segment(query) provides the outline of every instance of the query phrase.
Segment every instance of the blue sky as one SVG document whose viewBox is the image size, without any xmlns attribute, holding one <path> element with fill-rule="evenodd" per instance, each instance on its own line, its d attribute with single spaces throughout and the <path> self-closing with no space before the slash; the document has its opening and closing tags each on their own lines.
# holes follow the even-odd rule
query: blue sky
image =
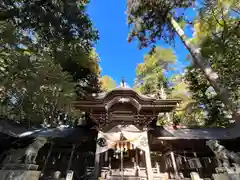
<svg viewBox="0 0 240 180">
<path fill-rule="evenodd" d="M 143 58 L 145 54 L 150 50 L 148 49 L 139 50 L 137 45 L 137 41 L 130 43 L 127 42 L 127 38 L 129 30 L 127 24 L 126 7 L 127 3 L 126 0 L 104 0 L 104 4 L 102 0 L 92 0 L 88 8 L 88 13 L 95 26 L 99 31 L 100 35 L 100 39 L 96 45 L 96 49 L 101 59 L 102 75 L 109 75 L 119 83 L 124 75 L 124 77 L 126 82 L 131 86 L 133 85 L 136 74 L 136 68 L 137 64 L 143 62 Z M 188 52 L 184 46 L 177 37 L 176 41 L 175 50 L 177 57 L 178 72 L 183 72 L 183 67 L 190 63 L 185 60 Z M 191 10 L 186 14 L 191 17 L 194 17 L 194 11 Z M 165 47 L 169 47 L 168 45 L 161 41 L 157 44 Z M 189 35 L 193 34 L 189 28 L 186 33 Z"/>
</svg>

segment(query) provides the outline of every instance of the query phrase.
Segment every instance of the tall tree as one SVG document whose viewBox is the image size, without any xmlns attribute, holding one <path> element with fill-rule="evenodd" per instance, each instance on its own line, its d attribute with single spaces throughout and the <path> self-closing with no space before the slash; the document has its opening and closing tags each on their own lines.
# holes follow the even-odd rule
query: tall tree
<svg viewBox="0 0 240 180">
<path fill-rule="evenodd" d="M 202 57 L 203 56 L 208 59 L 212 65 L 217 71 L 219 75 L 219 78 L 222 84 L 227 87 L 230 93 L 229 98 L 239 107 L 240 103 L 239 102 L 240 89 L 239 84 L 240 74 L 237 72 L 240 67 L 240 54 L 239 43 L 240 31 L 239 15 L 240 5 L 235 1 L 222 1 L 218 3 L 212 3 L 214 2 L 209 2 L 202 8 L 198 18 L 195 22 L 194 26 L 195 32 L 195 36 L 192 40 L 192 43 L 198 44 L 201 48 Z M 204 78 L 204 74 L 196 68 L 190 67 L 186 74 L 185 78 L 188 82 L 194 98 L 204 106 L 208 114 L 208 118 L 205 123 L 209 125 L 226 126 L 229 122 L 230 114 L 225 106 L 221 103 L 219 95 L 215 94 L 210 83 Z M 236 13 L 229 13 L 233 11 Z"/>
<path fill-rule="evenodd" d="M 224 103 L 234 114 L 234 119 L 239 121 L 239 114 L 237 108 L 233 102 L 229 98 L 229 91 L 222 85 L 218 75 L 211 67 L 208 59 L 201 54 L 201 49 L 190 42 L 190 40 L 185 34 L 183 29 L 179 23 L 183 21 L 187 22 L 184 13 L 180 15 L 177 13 L 176 9 L 186 9 L 194 6 L 194 1 L 184 0 L 180 1 L 172 0 L 174 1 L 162 0 L 157 1 L 153 0 L 128 0 L 128 16 L 129 24 L 132 25 L 132 31 L 130 32 L 129 41 L 131 41 L 133 37 L 137 37 L 141 43 L 140 42 L 140 47 L 145 47 L 152 43 L 155 43 L 158 39 L 162 38 L 169 43 L 173 42 L 175 35 L 178 35 L 187 49 L 188 49 L 192 57 L 194 64 L 201 69 L 204 73 L 207 79 L 218 94 L 221 99 Z"/>
<path fill-rule="evenodd" d="M 168 72 L 167 71 L 172 69 L 176 61 L 176 56 L 173 50 L 167 48 L 157 47 L 153 49 L 153 51 L 148 54 L 144 57 L 144 62 L 139 64 L 138 64 L 136 72 L 137 77 L 136 78 L 135 87 L 139 89 L 141 93 L 146 94 L 154 94 L 158 96 L 159 99 L 164 93 L 165 95 L 164 89 L 167 88 L 167 79 L 164 73 Z"/>
<path fill-rule="evenodd" d="M 76 81 L 80 79 L 91 80 L 87 74 L 91 74 L 91 71 L 88 67 L 89 59 L 89 55 L 95 42 L 98 38 L 98 32 L 93 27 L 91 22 L 86 13 L 86 0 L 76 1 L 77 0 L 66 1 L 50 1 L 42 0 L 38 1 L 34 0 L 25 0 L 20 2 L 17 0 L 4 0 L 0 2 L 0 16 L 1 22 L 8 23 L 8 26 L 16 27 L 14 37 L 17 37 L 12 45 L 16 46 L 20 44 L 26 46 L 36 52 L 47 52 L 51 57 L 52 55 L 54 61 L 60 63 L 64 71 L 67 71 L 71 73 Z"/>
<path fill-rule="evenodd" d="M 40 124 L 44 121 L 56 125 L 57 112 L 60 110 L 70 113 L 69 105 L 75 96 L 75 84 L 72 79 L 72 78 L 68 73 L 64 73 L 60 65 L 53 62 L 51 58 L 46 55 L 40 56 L 41 55 L 32 54 L 26 50 L 11 52 L 5 60 L 6 64 L 5 65 L 6 71 L 0 74 L 1 86 L 5 92 L 1 99 L 2 101 L 1 106 L 1 116 L 4 116 L 19 122 L 27 120 L 32 124 Z"/>
<path fill-rule="evenodd" d="M 185 73 L 183 74 L 178 74 L 173 76 L 169 81 L 171 85 L 171 90 L 169 94 L 170 99 L 171 98 L 175 98 L 183 100 L 182 101 L 177 111 L 173 113 L 172 120 L 175 125 L 176 124 L 180 124 L 190 126 L 200 126 L 205 125 L 205 111 L 202 107 L 200 102 L 195 100 L 191 91 L 188 83 L 185 79 Z"/>
<path fill-rule="evenodd" d="M 45 120 L 52 124 L 56 124 L 56 117 L 60 110 L 70 114 L 72 112 L 68 105 L 75 96 L 75 90 L 80 97 L 86 92 L 95 92 L 99 90 L 99 85 L 98 80 L 100 75 L 99 58 L 92 46 L 98 38 L 98 33 L 93 27 L 86 13 L 86 1 L 49 1 L 43 0 L 39 1 L 33 0 L 28 1 L 6 0 L 0 1 L 0 64 L 0 79 L 1 115 L 9 115 L 8 117 L 18 120 L 28 119 L 33 123 L 39 124 Z"/>
<path fill-rule="evenodd" d="M 204 111 L 206 115 L 206 117 L 204 120 L 204 125 L 207 126 L 221 127 L 225 127 L 230 124 L 228 114 L 229 113 L 226 108 L 220 100 L 219 97 L 214 91 L 211 87 L 208 81 L 204 78 L 204 74 L 198 69 L 196 70 L 195 68 L 189 67 L 187 72 L 185 73 L 184 78 L 185 80 L 188 84 L 189 90 L 191 91 L 192 97 L 197 103 Z"/>
<path fill-rule="evenodd" d="M 172 70 L 174 65 L 176 61 L 176 56 L 173 50 L 169 48 L 155 47 L 151 52 L 144 56 L 144 62 L 139 64 L 138 64 L 137 68 L 136 73 L 135 89 L 143 94 L 148 94 L 157 98 L 162 99 L 166 99 L 169 88 L 168 85 L 168 81 L 166 75 L 167 71 Z M 158 123 L 163 124 L 167 123 L 171 123 L 170 116 L 168 112 L 166 115 L 162 114 L 160 119 L 159 119 Z M 163 117 L 167 117 L 165 119 L 165 121 Z"/>
</svg>

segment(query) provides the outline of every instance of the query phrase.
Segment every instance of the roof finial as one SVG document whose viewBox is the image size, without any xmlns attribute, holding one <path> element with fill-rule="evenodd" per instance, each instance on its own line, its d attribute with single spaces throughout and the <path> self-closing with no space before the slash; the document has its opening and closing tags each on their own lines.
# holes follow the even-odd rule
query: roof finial
<svg viewBox="0 0 240 180">
<path fill-rule="evenodd" d="M 123 76 L 122 78 L 122 82 L 121 86 L 124 87 L 125 87 L 125 81 Z"/>
</svg>

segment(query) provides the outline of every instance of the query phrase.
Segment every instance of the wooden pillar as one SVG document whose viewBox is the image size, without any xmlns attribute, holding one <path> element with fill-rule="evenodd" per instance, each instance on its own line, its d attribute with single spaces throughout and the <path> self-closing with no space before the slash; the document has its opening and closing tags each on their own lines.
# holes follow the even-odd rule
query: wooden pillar
<svg viewBox="0 0 240 180">
<path fill-rule="evenodd" d="M 150 154 L 149 145 L 148 146 L 146 149 L 145 154 L 145 158 L 146 162 L 147 172 L 148 180 L 153 180 L 153 173 L 152 169 L 151 160 Z"/>
<path fill-rule="evenodd" d="M 106 165 L 106 162 L 108 162 L 108 149 L 105 153 L 105 159 L 104 160 Z"/>
<path fill-rule="evenodd" d="M 200 169 L 198 167 L 198 163 L 195 165 L 197 165 L 196 169 L 199 174 L 200 174 Z M 198 157 L 197 158 L 197 153 L 195 152 L 193 153 L 195 158 L 197 159 Z"/>
<path fill-rule="evenodd" d="M 46 168 L 49 158 L 52 152 L 53 144 L 52 142 L 50 145 L 50 148 L 49 148 L 47 156 L 45 160 L 42 168 L 41 177 L 44 175 L 44 172 Z"/>
<path fill-rule="evenodd" d="M 157 173 L 160 174 L 160 169 L 159 164 L 156 160 L 156 163 Z"/>
<path fill-rule="evenodd" d="M 170 152 L 170 154 L 173 166 L 175 177 L 177 180 L 179 176 L 178 177 L 178 172 L 176 162 L 175 157 L 173 152 Z"/>
<path fill-rule="evenodd" d="M 76 146 L 75 143 L 72 147 L 70 158 L 69 160 L 67 169 L 66 173 L 67 175 L 69 170 L 70 170 L 72 163 L 73 157 L 75 150 Z"/>
<path fill-rule="evenodd" d="M 137 166 L 139 166 L 139 162 L 138 153 L 138 149 L 136 147 L 135 151 L 136 165 Z"/>
<path fill-rule="evenodd" d="M 92 180 L 97 180 L 99 176 L 100 170 L 100 166 L 99 168 L 100 162 L 100 153 L 96 153 L 98 152 L 98 145 L 96 145 L 95 160 L 94 171 L 94 175 Z"/>
<path fill-rule="evenodd" d="M 121 148 L 121 180 L 123 180 L 124 175 L 123 162 L 123 148 Z"/>
<path fill-rule="evenodd" d="M 102 170 L 104 166 L 105 152 L 101 153 L 100 152 L 100 156 L 99 167 L 99 177 L 102 177 L 104 173 L 102 173 Z"/>
<path fill-rule="evenodd" d="M 139 156 L 138 152 L 139 152 L 137 148 L 135 150 L 136 156 L 135 154 L 136 159 L 136 163 L 135 161 L 136 167 L 136 174 L 135 172 L 136 176 L 139 176 L 139 159 L 138 154 Z"/>
<path fill-rule="evenodd" d="M 108 166 L 110 173 L 111 171 L 111 157 L 109 157 L 109 161 L 107 162 L 109 162 Z"/>
</svg>

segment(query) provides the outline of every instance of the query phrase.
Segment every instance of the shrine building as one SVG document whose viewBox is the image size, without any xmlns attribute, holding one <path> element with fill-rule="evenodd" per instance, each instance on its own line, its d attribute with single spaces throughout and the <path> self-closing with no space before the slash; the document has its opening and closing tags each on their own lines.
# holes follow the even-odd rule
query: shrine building
<svg viewBox="0 0 240 180">
<path fill-rule="evenodd" d="M 36 161 L 37 167 L 35 170 L 40 172 L 39 179 L 54 179 L 95 180 L 99 179 L 114 180 L 123 180 L 127 179 L 140 180 L 184 179 L 192 178 L 191 172 L 197 173 L 201 179 L 212 178 L 214 174 L 220 173 L 216 169 L 219 165 L 213 150 L 206 145 L 206 141 L 211 140 L 219 140 L 220 144 L 230 151 L 236 152 L 240 152 L 239 140 L 240 134 L 238 131 L 228 128 L 224 129 L 220 128 L 191 128 L 172 126 L 158 126 L 157 123 L 160 113 L 168 113 L 176 110 L 181 101 L 180 99 L 157 99 L 154 97 L 140 94 L 128 87 L 123 85 L 109 92 L 87 95 L 82 99 L 78 99 L 73 103 L 74 109 L 84 113 L 84 117 L 81 120 L 81 124 L 75 127 L 48 129 L 36 131 L 26 137 L 15 137 L 10 134 L 8 129 L 20 133 L 26 132 L 23 128 L 15 126 L 15 130 L 11 125 L 0 126 L 2 142 L 4 142 L 1 150 L 2 154 L 9 148 L 20 149 L 28 145 L 35 137 L 44 137 L 49 140 L 39 151 Z M 3 163 L 1 172 L 9 170 Z M 2 160 L 6 157 L 3 155 Z M 229 160 L 230 163 L 234 162 Z"/>
</svg>

